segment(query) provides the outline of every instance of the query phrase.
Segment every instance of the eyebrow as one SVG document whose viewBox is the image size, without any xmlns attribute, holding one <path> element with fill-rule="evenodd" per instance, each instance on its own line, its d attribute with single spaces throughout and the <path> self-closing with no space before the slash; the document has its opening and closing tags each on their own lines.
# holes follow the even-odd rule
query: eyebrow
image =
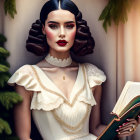
<svg viewBox="0 0 140 140">
<path fill-rule="evenodd" d="M 51 21 L 47 22 L 50 23 L 60 24 L 58 23 L 60 22 Z M 65 22 L 65 24 L 70 23 L 76 23 L 73 21 L 67 21 L 69 22 Z"/>
</svg>

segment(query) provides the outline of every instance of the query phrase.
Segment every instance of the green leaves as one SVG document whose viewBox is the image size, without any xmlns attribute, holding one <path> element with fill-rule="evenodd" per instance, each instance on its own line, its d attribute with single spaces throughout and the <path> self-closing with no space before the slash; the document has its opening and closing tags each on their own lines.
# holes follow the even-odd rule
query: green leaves
<svg viewBox="0 0 140 140">
<path fill-rule="evenodd" d="M 7 121 L 4 120 L 0 118 L 0 135 L 3 131 L 7 134 L 10 135 L 12 132 L 10 126 Z"/>
<path fill-rule="evenodd" d="M 0 139 L 5 140 L 18 140 L 18 139 L 13 132 L 13 135 L 12 132 L 13 128 L 11 127 L 10 129 L 10 124 L 13 124 L 10 122 L 13 122 L 12 117 L 10 115 L 10 111 L 12 111 L 13 106 L 17 103 L 22 101 L 22 98 L 7 85 L 7 82 L 10 76 L 9 70 L 10 66 L 6 59 L 9 55 L 9 52 L 5 49 L 4 44 L 6 40 L 6 37 L 2 34 L 0 34 Z M 14 0 L 10 0 L 9 2 L 11 2 Z M 7 8 L 11 8 L 13 7 L 9 7 Z"/>
<path fill-rule="evenodd" d="M 0 72 L 8 72 L 9 71 L 9 67 L 5 65 L 1 64 L 0 65 Z"/>
<path fill-rule="evenodd" d="M 7 14 L 7 13 L 13 18 L 15 17 L 13 16 L 17 13 L 16 8 L 16 4 L 15 0 L 5 0 L 4 4 L 5 14 Z"/>
<path fill-rule="evenodd" d="M 103 20 L 103 27 L 106 32 L 107 32 L 107 27 L 110 26 L 111 26 L 112 20 L 117 26 L 120 22 L 124 23 L 126 22 L 128 18 L 127 15 L 127 14 L 131 7 L 133 2 L 132 0 L 109 0 L 108 4 L 107 5 L 102 12 L 99 18 L 99 20 Z"/>
<path fill-rule="evenodd" d="M 6 38 L 4 35 L 0 34 L 0 43 L 2 43 L 6 42 L 7 39 Z"/>
<path fill-rule="evenodd" d="M 10 78 L 10 74 L 8 73 L 0 73 L 0 87 L 4 87 L 4 86 L 9 79 Z"/>
<path fill-rule="evenodd" d="M 22 100 L 21 96 L 18 96 L 20 95 L 15 92 L 11 92 L 7 91 L 8 92 L 4 91 L 6 92 L 0 92 L 0 103 L 8 110 L 13 107 L 13 105 L 17 103 L 22 101 Z"/>
<path fill-rule="evenodd" d="M 0 47 L 0 55 L 7 56 L 9 56 L 9 52 L 5 49 L 6 48 Z"/>
</svg>

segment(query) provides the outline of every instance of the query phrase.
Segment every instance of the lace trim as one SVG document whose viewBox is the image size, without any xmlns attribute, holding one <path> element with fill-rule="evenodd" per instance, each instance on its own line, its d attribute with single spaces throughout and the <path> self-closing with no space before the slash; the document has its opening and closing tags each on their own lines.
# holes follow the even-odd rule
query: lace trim
<svg viewBox="0 0 140 140">
<path fill-rule="evenodd" d="M 70 56 L 66 59 L 61 60 L 63 59 L 59 59 L 50 55 L 49 53 L 45 58 L 45 59 L 49 64 L 59 67 L 64 67 L 69 66 L 72 62 L 72 60 Z"/>
<path fill-rule="evenodd" d="M 59 93 L 49 89 L 44 86 L 41 81 L 39 77 L 37 72 L 33 66 L 31 66 L 35 75 L 37 79 L 37 80 L 42 88 L 47 91 L 58 96 L 62 98 L 66 104 L 72 107 L 75 103 L 78 97 L 82 92 L 85 88 L 86 87 L 86 83 L 85 74 L 86 76 L 85 72 L 84 67 L 82 64 L 82 69 L 84 76 L 84 83 L 83 87 L 79 90 L 75 96 L 75 97 L 72 102 L 71 104 L 69 101 L 68 101 L 61 95 Z"/>
<path fill-rule="evenodd" d="M 59 107 L 61 103 L 62 104 L 64 102 L 63 99 L 58 98 L 60 99 L 57 98 L 56 100 L 55 98 L 54 101 L 50 103 L 49 104 L 46 100 L 45 104 L 44 101 L 42 106 L 42 102 L 37 100 L 36 101 L 38 94 L 39 93 L 34 93 L 34 96 L 33 96 L 30 109 L 32 110 L 33 109 L 42 110 L 46 111 L 50 111 Z M 43 98 L 42 96 L 41 98 Z"/>
<path fill-rule="evenodd" d="M 106 77 L 103 71 L 102 71 L 94 65 L 89 63 L 85 63 L 86 70 L 88 77 L 88 81 L 91 88 L 97 85 L 101 85 L 103 81 L 104 82 L 106 79 Z"/>
</svg>

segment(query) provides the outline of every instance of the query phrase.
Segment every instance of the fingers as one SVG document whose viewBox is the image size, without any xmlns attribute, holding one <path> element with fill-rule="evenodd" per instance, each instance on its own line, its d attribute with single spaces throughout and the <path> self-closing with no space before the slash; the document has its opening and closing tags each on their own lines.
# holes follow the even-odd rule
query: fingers
<svg viewBox="0 0 140 140">
<path fill-rule="evenodd" d="M 127 119 L 127 122 L 122 124 L 121 126 L 118 126 L 120 127 L 116 130 L 118 133 L 118 137 L 120 138 L 125 136 L 129 136 L 133 134 L 135 132 L 137 125 L 138 127 L 138 122 L 134 119 Z"/>
<path fill-rule="evenodd" d="M 127 119 L 127 122 L 122 124 L 122 127 L 121 125 L 120 130 L 121 130 L 126 128 L 127 130 L 127 128 L 132 126 L 135 125 L 137 127 L 138 124 L 136 120 L 134 119 Z"/>
<path fill-rule="evenodd" d="M 121 138 L 133 135 L 134 131 L 130 132 L 129 131 L 126 131 L 118 133 L 118 138 Z"/>
</svg>

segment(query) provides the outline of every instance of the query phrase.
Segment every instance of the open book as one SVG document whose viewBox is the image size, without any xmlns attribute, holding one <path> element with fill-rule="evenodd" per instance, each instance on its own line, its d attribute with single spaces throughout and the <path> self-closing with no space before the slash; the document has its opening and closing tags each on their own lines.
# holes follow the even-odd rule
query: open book
<svg viewBox="0 0 140 140">
<path fill-rule="evenodd" d="M 135 118 L 135 120 L 140 113 L 140 82 L 134 82 L 128 81 L 125 86 L 114 108 L 112 112 L 110 113 L 113 115 L 112 119 L 106 128 L 102 133 L 97 139 L 98 140 L 112 140 L 116 137 L 117 133 L 116 131 L 120 125 L 121 125 L 125 122 L 127 118 Z"/>
</svg>

